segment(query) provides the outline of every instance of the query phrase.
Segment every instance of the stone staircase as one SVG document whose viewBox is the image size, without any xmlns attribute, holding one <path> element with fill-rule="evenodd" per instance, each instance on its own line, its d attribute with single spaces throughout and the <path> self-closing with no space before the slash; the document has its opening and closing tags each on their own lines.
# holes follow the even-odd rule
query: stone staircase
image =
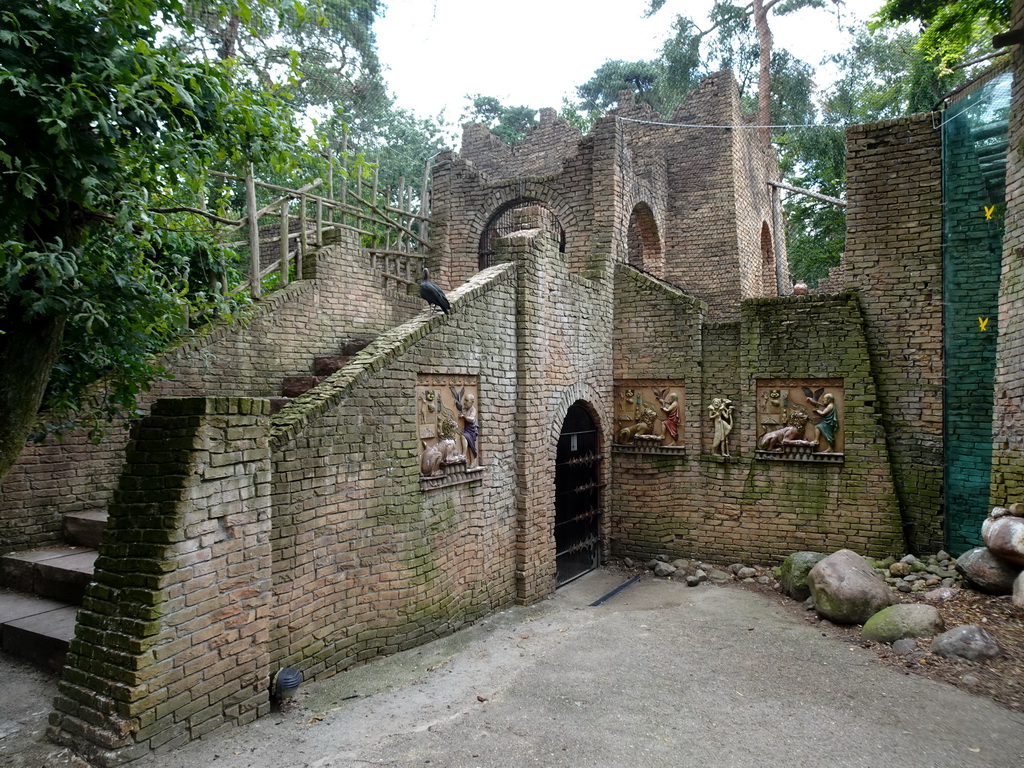
<svg viewBox="0 0 1024 768">
<path fill-rule="evenodd" d="M 64 517 L 64 545 L 8 554 L 0 558 L 0 649 L 56 672 L 62 666 L 68 645 L 74 634 L 76 615 L 93 572 L 99 542 L 106 525 L 106 511 L 67 513 Z"/>
<path fill-rule="evenodd" d="M 63 520 L 63 544 L 0 556 L 0 650 L 58 672 L 63 665 L 68 646 L 73 637 L 77 612 L 92 576 L 99 545 L 107 520 L 106 511 L 66 513 Z M 294 398 L 315 387 L 344 366 L 371 341 L 372 337 L 346 338 L 340 346 L 339 354 L 315 358 L 311 367 L 311 375 L 284 377 L 281 396 L 270 397 L 272 412 L 277 412 Z"/>
<path fill-rule="evenodd" d="M 338 355 L 318 357 L 314 358 L 311 370 L 311 375 L 303 376 L 288 376 L 283 379 L 281 395 L 271 397 L 271 412 L 276 413 L 295 398 L 317 386 L 346 365 L 354 356 L 372 341 L 372 337 L 354 337 L 342 340 Z"/>
</svg>

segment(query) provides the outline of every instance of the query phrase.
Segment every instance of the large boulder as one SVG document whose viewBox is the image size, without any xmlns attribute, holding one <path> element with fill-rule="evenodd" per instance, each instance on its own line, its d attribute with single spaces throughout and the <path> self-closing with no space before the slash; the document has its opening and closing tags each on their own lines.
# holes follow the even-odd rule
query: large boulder
<svg viewBox="0 0 1024 768">
<path fill-rule="evenodd" d="M 792 554 L 785 559 L 779 571 L 779 581 L 783 592 L 794 599 L 801 602 L 805 601 L 811 594 L 808 579 L 808 575 L 811 569 L 824 558 L 824 554 L 806 551 L 800 551 Z"/>
<path fill-rule="evenodd" d="M 985 545 L 992 554 L 1000 559 L 1024 567 L 1024 517 L 996 514 L 1002 508 L 995 508 L 982 524 L 982 538 Z"/>
<path fill-rule="evenodd" d="M 817 563 L 810 571 L 808 576 L 810 589 L 818 613 L 831 621 L 842 624 L 862 624 L 879 611 L 897 602 L 894 593 L 875 573 L 868 563 L 853 551 L 845 549 L 836 552 Z"/>
<path fill-rule="evenodd" d="M 955 568 L 972 586 L 981 591 L 998 595 L 1007 595 L 1012 593 L 1014 581 L 1021 571 L 1021 567 L 996 557 L 985 547 L 977 547 L 966 552 L 957 559 Z"/>
<path fill-rule="evenodd" d="M 930 644 L 932 652 L 953 659 L 963 658 L 973 661 L 979 661 L 996 657 L 1001 654 L 1002 650 L 993 636 L 981 627 L 974 625 L 964 625 L 949 630 L 935 637 Z"/>
<path fill-rule="evenodd" d="M 868 619 L 862 629 L 862 634 L 866 639 L 878 642 L 892 643 L 903 638 L 930 637 L 944 631 L 944 623 L 937 609 L 933 605 L 909 603 L 893 605 L 883 609 Z"/>
</svg>

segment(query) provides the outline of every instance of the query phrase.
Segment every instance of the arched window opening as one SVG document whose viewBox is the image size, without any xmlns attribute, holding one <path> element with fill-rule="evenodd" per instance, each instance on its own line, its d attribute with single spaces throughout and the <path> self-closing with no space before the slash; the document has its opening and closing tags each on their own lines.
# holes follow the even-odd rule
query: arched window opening
<svg viewBox="0 0 1024 768">
<path fill-rule="evenodd" d="M 485 228 L 480 240 L 478 251 L 478 264 L 480 271 L 494 264 L 495 242 L 521 228 L 521 211 L 528 208 L 539 207 L 549 212 L 551 216 L 542 218 L 552 238 L 559 243 L 559 252 L 564 254 L 566 249 L 566 237 L 564 228 L 551 208 L 543 202 L 533 199 L 521 199 L 502 206 L 492 217 Z"/>
<path fill-rule="evenodd" d="M 638 203 L 632 211 L 627 232 L 627 255 L 629 264 L 663 278 L 663 253 L 656 220 L 649 206 L 644 203 Z"/>
<path fill-rule="evenodd" d="M 771 232 L 766 222 L 763 222 L 761 233 L 761 252 L 762 294 L 766 296 L 778 296 L 778 290 L 774 252 Z"/>
</svg>

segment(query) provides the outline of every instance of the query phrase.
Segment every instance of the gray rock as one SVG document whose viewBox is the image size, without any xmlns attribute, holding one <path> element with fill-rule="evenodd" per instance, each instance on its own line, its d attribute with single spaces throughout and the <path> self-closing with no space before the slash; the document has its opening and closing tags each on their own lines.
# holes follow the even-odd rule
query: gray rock
<svg viewBox="0 0 1024 768">
<path fill-rule="evenodd" d="M 647 567 L 651 570 L 653 570 L 657 565 L 660 561 L 656 559 L 652 559 L 647 562 Z"/>
<path fill-rule="evenodd" d="M 909 554 L 901 558 L 899 562 L 906 564 L 912 565 L 918 562 L 918 558 L 911 554 Z"/>
<path fill-rule="evenodd" d="M 892 645 L 893 651 L 901 656 L 905 656 L 918 650 L 917 642 L 910 637 L 897 640 Z"/>
<path fill-rule="evenodd" d="M 730 580 L 731 576 L 728 572 L 718 569 L 713 569 L 708 575 L 709 579 L 717 583 L 723 583 Z"/>
<path fill-rule="evenodd" d="M 694 574 L 694 578 L 698 579 L 698 583 L 702 583 L 708 581 L 708 576 L 707 572 L 702 569 L 697 569 Z"/>
<path fill-rule="evenodd" d="M 702 583 L 700 578 L 695 575 L 690 575 L 686 577 L 685 582 L 688 587 L 695 587 Z"/>
<path fill-rule="evenodd" d="M 996 657 L 1001 654 L 1002 650 L 993 636 L 982 628 L 976 625 L 964 625 L 947 631 L 935 637 L 931 643 L 931 650 L 935 653 L 951 659 L 961 658 L 973 661 L 979 661 Z"/>
<path fill-rule="evenodd" d="M 634 562 L 631 558 L 627 557 L 623 559 L 623 563 L 627 568 L 631 568 L 634 566 Z"/>
<path fill-rule="evenodd" d="M 940 562 L 951 560 L 951 556 L 945 550 L 940 550 L 936 555 L 936 560 Z"/>
<path fill-rule="evenodd" d="M 988 550 L 997 558 L 1024 567 L 1024 518 L 1012 516 L 994 518 L 990 516 L 982 524 L 982 538 Z"/>
<path fill-rule="evenodd" d="M 1018 607 L 1024 608 L 1024 571 L 1015 579 L 1012 594 L 1012 604 Z"/>
<path fill-rule="evenodd" d="M 864 559 L 851 550 L 842 549 L 823 559 L 812 568 L 808 576 L 810 588 L 819 614 L 837 623 L 848 624 L 862 624 L 880 610 L 893 604 L 896 599 L 892 591 L 873 571 Z"/>
<path fill-rule="evenodd" d="M 677 569 L 677 570 L 686 571 L 690 570 L 691 565 L 689 561 L 685 559 L 676 559 L 671 562 L 671 565 Z"/>
<path fill-rule="evenodd" d="M 806 551 L 801 551 L 792 554 L 785 559 L 779 571 L 779 580 L 782 586 L 782 591 L 795 600 L 804 601 L 811 594 L 807 579 L 807 575 L 812 568 L 825 557 L 823 554 Z"/>
<path fill-rule="evenodd" d="M 659 577 L 667 577 L 672 575 L 677 572 L 677 569 L 668 563 L 658 562 L 654 569 L 654 574 Z"/>
<path fill-rule="evenodd" d="M 668 563 L 669 559 L 667 555 L 657 555 L 656 558 L 657 561 Z"/>
<path fill-rule="evenodd" d="M 747 566 L 741 563 L 734 563 L 729 565 L 725 570 L 734 575 L 738 574 L 740 570 Z"/>
<path fill-rule="evenodd" d="M 878 642 L 891 643 L 903 638 L 926 637 L 934 636 L 945 629 L 941 615 L 933 605 L 911 603 L 893 605 L 883 609 L 869 618 L 863 625 L 862 634 L 866 639 Z"/>
<path fill-rule="evenodd" d="M 755 568 L 747 567 L 742 567 L 735 575 L 740 579 L 752 579 L 757 577 L 758 573 Z"/>
<path fill-rule="evenodd" d="M 959 557 L 956 564 L 956 570 L 976 588 L 981 591 L 999 595 L 1005 595 L 1012 594 L 1014 580 L 1021 571 L 1021 567 L 997 558 L 986 547 L 980 547 L 969 550 Z"/>
<path fill-rule="evenodd" d="M 951 599 L 956 595 L 958 591 L 947 586 L 942 586 L 942 587 L 929 591 L 924 595 L 925 599 L 935 602 L 942 602 Z"/>
</svg>

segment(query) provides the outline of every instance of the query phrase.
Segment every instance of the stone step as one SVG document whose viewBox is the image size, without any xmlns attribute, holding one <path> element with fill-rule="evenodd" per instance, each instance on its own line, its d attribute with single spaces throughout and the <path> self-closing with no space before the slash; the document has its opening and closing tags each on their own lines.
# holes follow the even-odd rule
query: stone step
<svg viewBox="0 0 1024 768">
<path fill-rule="evenodd" d="M 281 396 L 292 398 L 297 397 L 322 383 L 325 377 L 315 376 L 288 376 L 283 379 Z"/>
<path fill-rule="evenodd" d="M 368 336 L 362 337 L 353 337 L 345 339 L 340 343 L 339 354 L 341 356 L 352 357 L 372 342 L 376 337 Z"/>
<path fill-rule="evenodd" d="M 328 377 L 344 367 L 353 357 L 340 355 L 338 356 L 326 356 L 314 358 L 313 365 L 313 372 L 316 377 Z"/>
<path fill-rule="evenodd" d="M 273 396 L 269 398 L 271 414 L 276 414 L 292 401 L 293 398 L 280 396 Z"/>
<path fill-rule="evenodd" d="M 8 590 L 0 589 L 0 646 L 5 652 L 54 671 L 59 671 L 63 665 L 69 643 L 73 637 L 78 608 L 59 601 L 47 599 Z"/>
<path fill-rule="evenodd" d="M 106 511 L 97 511 L 90 511 L 67 513 L 63 516 L 63 525 L 64 539 L 67 544 L 94 549 L 98 548 L 103 532 L 106 528 L 108 516 Z"/>
<path fill-rule="evenodd" d="M 0 585 L 23 592 L 72 604 L 81 604 L 86 587 L 91 580 L 97 555 L 97 550 L 82 547 L 62 546 L 8 554 L 0 558 Z"/>
</svg>

